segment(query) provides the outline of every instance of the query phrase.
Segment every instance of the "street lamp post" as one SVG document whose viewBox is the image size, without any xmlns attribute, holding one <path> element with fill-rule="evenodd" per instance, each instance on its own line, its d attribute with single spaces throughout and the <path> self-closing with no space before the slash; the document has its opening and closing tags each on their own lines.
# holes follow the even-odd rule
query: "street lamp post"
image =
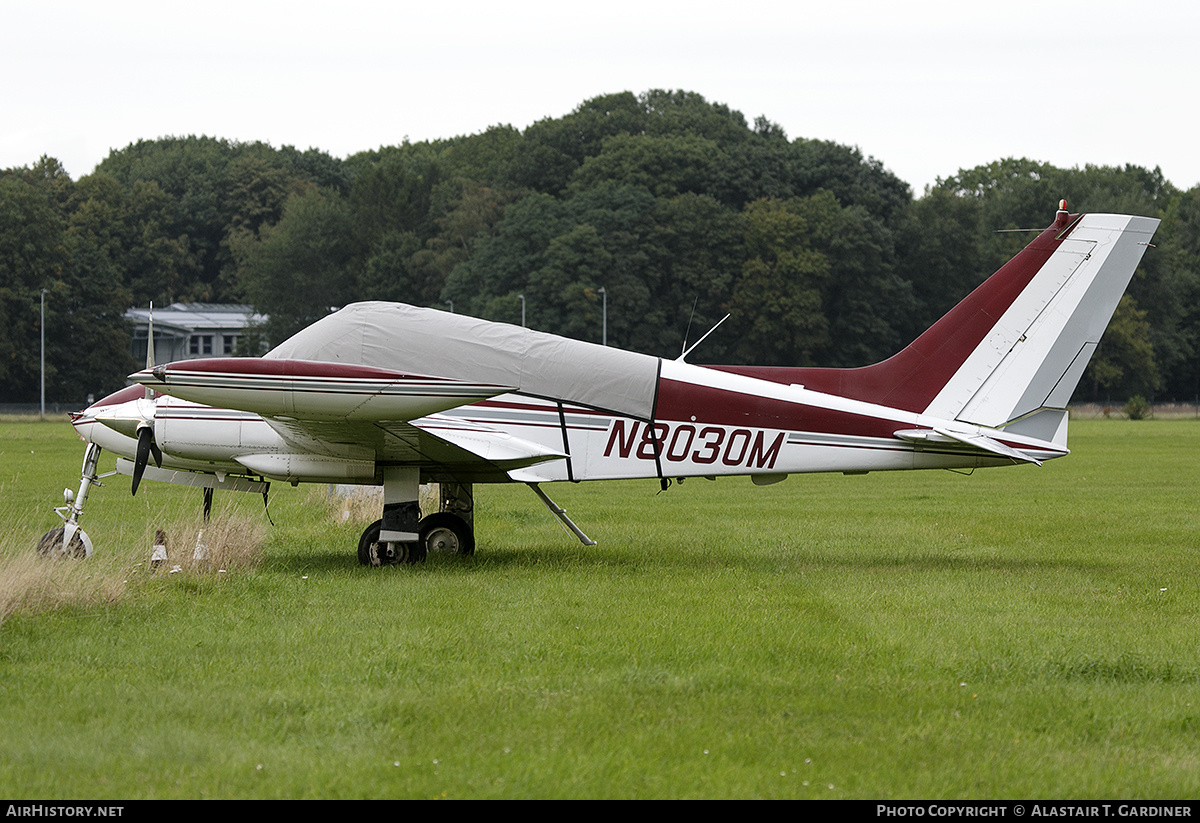
<svg viewBox="0 0 1200 823">
<path fill-rule="evenodd" d="M 40 331 L 41 339 L 40 352 L 40 419 L 44 420 L 45 408 L 45 295 L 48 290 L 44 288 L 41 291 L 41 308 Z"/>
<path fill-rule="evenodd" d="M 526 300 L 524 295 L 522 294 L 517 296 L 521 303 L 521 326 L 526 328 Z"/>
<path fill-rule="evenodd" d="M 598 288 L 598 292 L 602 297 L 602 345 L 607 347 L 607 295 L 605 287 Z"/>
</svg>

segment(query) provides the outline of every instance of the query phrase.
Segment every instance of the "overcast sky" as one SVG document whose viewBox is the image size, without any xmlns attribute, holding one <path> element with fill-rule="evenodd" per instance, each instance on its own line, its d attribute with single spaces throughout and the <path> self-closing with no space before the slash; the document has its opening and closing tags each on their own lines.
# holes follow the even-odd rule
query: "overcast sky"
<svg viewBox="0 0 1200 823">
<path fill-rule="evenodd" d="M 1027 157 L 1067 168 L 1089 164 L 1159 166 L 1170 181 L 1184 190 L 1200 183 L 1200 3 L 1060 0 L 981 2 L 842 0 L 835 2 L 626 2 L 429 2 L 206 0 L 202 2 L 0 0 L 0 117 L 0 168 L 33 164 L 43 153 L 60 159 L 74 179 L 86 174 L 111 151 L 140 139 L 195 134 L 324 150 L 337 157 L 385 145 L 475 133 L 499 123 L 524 128 L 537 120 L 563 116 L 588 98 L 611 92 L 683 88 L 742 112 L 750 123 L 760 114 L 781 125 L 790 138 L 819 138 L 857 146 L 911 185 L 917 195 L 938 178 L 1004 157 Z"/>
</svg>

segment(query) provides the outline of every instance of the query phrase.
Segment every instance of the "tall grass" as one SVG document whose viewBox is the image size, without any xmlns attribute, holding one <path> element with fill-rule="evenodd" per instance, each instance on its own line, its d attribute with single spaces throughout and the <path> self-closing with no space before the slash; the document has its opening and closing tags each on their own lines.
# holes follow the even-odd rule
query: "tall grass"
<svg viewBox="0 0 1200 823">
<path fill-rule="evenodd" d="M 165 495 L 152 506 L 135 506 L 136 501 L 118 501 L 118 511 L 105 511 L 106 498 L 118 489 L 124 490 L 128 479 L 118 475 L 104 481 L 105 487 L 94 489 L 81 522 L 85 531 L 98 534 L 99 546 L 94 558 L 86 562 L 40 558 L 33 550 L 42 534 L 62 524 L 50 511 L 61 499 L 54 489 L 78 486 L 82 450 L 70 436 L 65 424 L 8 419 L 0 423 L 3 447 L 0 456 L 9 475 L 0 479 L 0 521 L 6 526 L 0 536 L 0 624 L 14 614 L 28 615 L 74 607 L 112 605 L 129 594 L 131 580 L 154 573 L 200 575 L 252 568 L 260 562 L 267 529 L 261 519 L 227 505 L 219 506 L 211 523 L 204 523 L 199 506 L 176 491 Z M 152 548 L 158 531 L 166 532 L 170 549 L 168 560 L 158 568 L 150 563 Z"/>
<path fill-rule="evenodd" d="M 45 558 L 30 550 L 38 538 L 25 530 L 10 532 L 0 537 L 0 624 L 13 614 L 34 614 L 66 608 L 114 604 L 129 592 L 131 578 L 153 574 L 211 575 L 255 568 L 261 560 L 266 527 L 256 519 L 243 514 L 226 513 L 205 524 L 200 518 L 181 515 L 155 526 L 146 523 L 136 535 L 126 534 L 122 540 L 105 543 L 96 557 L 88 561 L 59 558 Z M 152 550 L 160 530 L 168 535 L 168 557 L 161 563 L 151 562 Z"/>
<path fill-rule="evenodd" d="M 75 562 L 55 562 L 45 560 L 28 551 L 18 552 L 10 545 L 2 546 L 3 557 L 0 561 L 0 625 L 12 614 L 34 614 L 70 606 L 102 605 L 115 602 L 125 593 L 126 583 L 124 568 L 113 568 L 111 563 L 88 566 Z"/>
</svg>

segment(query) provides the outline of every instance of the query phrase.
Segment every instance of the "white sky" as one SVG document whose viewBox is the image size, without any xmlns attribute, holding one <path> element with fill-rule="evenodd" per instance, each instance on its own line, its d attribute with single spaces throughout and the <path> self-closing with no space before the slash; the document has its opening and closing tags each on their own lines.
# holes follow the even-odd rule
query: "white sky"
<svg viewBox="0 0 1200 823">
<path fill-rule="evenodd" d="M 474 133 L 501 122 L 521 129 L 540 119 L 565 115 L 587 98 L 611 92 L 680 88 L 781 125 L 790 137 L 820 138 L 855 146 L 880 160 L 919 194 L 938 177 L 1005 157 L 1026 157 L 1068 168 L 1086 164 L 1159 166 L 1170 181 L 1184 190 L 1200 183 L 1200 4 L 1190 0 L 1080 0 L 763 2 L 739 1 L 458 2 L 343 0 L 339 2 L 0 0 L 0 168 L 33 164 L 44 153 L 58 158 L 76 180 L 114 150 L 140 139 L 193 134 L 325 150 L 338 158 L 384 145 Z"/>
</svg>

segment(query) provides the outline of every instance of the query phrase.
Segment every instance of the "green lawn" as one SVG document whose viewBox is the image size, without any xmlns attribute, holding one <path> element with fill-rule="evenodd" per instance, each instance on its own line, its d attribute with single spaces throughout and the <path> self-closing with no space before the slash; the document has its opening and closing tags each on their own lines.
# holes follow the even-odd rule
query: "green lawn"
<svg viewBox="0 0 1200 823">
<path fill-rule="evenodd" d="M 353 553 L 363 521 L 341 523 L 319 487 L 274 489 L 260 563 L 152 574 L 146 566 L 154 527 L 166 526 L 178 555 L 189 554 L 200 493 L 147 482 L 133 499 L 124 476 L 93 492 L 84 521 L 98 554 L 85 564 L 31 561 L 37 535 L 56 525 L 62 487 L 76 487 L 83 448 L 65 423 L 0 422 L 0 558 L 7 614 L 0 626 L 0 791 L 8 798 L 702 797 L 825 798 L 1185 798 L 1200 795 L 1200 632 L 1196 623 L 1200 421 L 1073 421 L 1070 457 L 1044 465 L 982 471 L 798 476 L 762 489 L 744 478 L 689 481 L 660 494 L 654 481 L 545 487 L 599 545 L 580 546 L 524 486 L 478 488 L 476 557 L 436 558 L 418 567 L 363 569 Z M 260 497 L 218 495 L 218 517 L 240 532 L 265 523 Z"/>
</svg>

